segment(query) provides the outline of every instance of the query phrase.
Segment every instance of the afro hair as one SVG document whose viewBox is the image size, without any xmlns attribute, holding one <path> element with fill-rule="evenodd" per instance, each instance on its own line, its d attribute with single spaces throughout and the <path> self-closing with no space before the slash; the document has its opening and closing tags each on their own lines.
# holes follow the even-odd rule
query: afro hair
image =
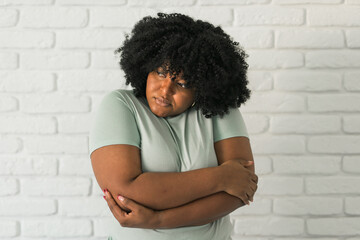
<svg viewBox="0 0 360 240">
<path fill-rule="evenodd" d="M 146 91 L 146 83 L 148 74 L 161 66 L 173 76 L 181 73 L 188 86 L 195 88 L 195 108 L 208 118 L 218 115 L 221 117 L 228 112 L 229 108 L 238 108 L 250 98 L 250 91 L 247 87 L 247 73 L 248 65 L 245 60 L 247 55 L 237 42 L 233 41 L 221 28 L 200 20 L 195 20 L 188 16 L 176 13 L 170 14 L 158 13 L 156 17 L 147 16 L 137 22 L 132 30 L 131 35 L 127 34 L 122 46 L 114 51 L 120 58 L 120 66 L 125 73 L 126 85 L 131 84 L 137 97 L 145 97 Z"/>
</svg>

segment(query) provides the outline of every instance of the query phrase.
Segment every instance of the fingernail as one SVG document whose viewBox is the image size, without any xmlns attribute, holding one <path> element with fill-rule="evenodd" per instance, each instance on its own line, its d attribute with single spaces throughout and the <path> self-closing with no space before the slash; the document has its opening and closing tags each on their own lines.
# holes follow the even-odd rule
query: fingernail
<svg viewBox="0 0 360 240">
<path fill-rule="evenodd" d="M 106 197 L 104 196 L 103 197 L 106 201 Z"/>
<path fill-rule="evenodd" d="M 125 198 L 120 195 L 119 194 L 117 198 L 119 199 L 117 200 L 123 201 L 124 199 Z"/>
</svg>

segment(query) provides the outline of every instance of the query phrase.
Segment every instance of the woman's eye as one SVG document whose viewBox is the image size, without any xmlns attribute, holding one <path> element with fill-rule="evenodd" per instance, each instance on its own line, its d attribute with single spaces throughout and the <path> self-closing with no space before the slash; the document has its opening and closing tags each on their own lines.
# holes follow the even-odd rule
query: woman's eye
<svg viewBox="0 0 360 240">
<path fill-rule="evenodd" d="M 159 76 L 162 77 L 166 77 L 166 75 L 162 72 L 156 71 Z"/>
<path fill-rule="evenodd" d="M 177 83 L 180 87 L 184 88 L 188 88 L 188 85 L 185 83 L 181 83 L 179 82 Z"/>
</svg>

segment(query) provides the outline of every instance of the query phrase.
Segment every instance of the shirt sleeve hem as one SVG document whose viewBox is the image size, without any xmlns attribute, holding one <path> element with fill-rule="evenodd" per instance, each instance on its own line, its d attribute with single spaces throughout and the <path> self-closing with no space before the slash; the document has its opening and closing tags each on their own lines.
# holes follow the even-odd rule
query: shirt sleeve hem
<svg viewBox="0 0 360 240">
<path fill-rule="evenodd" d="M 141 149 L 140 145 L 136 142 L 132 142 L 126 141 L 128 142 L 123 141 L 113 140 L 110 140 L 97 144 L 94 146 L 90 147 L 89 152 L 90 155 L 96 150 L 102 147 L 112 145 L 124 144 L 125 145 L 131 145 L 139 148 L 140 149 Z"/>
</svg>

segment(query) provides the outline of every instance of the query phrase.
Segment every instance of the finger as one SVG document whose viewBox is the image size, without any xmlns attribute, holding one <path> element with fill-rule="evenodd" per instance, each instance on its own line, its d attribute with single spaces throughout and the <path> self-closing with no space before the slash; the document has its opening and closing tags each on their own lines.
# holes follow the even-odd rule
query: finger
<svg viewBox="0 0 360 240">
<path fill-rule="evenodd" d="M 252 197 L 251 199 L 251 194 L 246 193 L 247 199 L 247 205 L 250 205 L 249 199 L 251 202 Z"/>
<path fill-rule="evenodd" d="M 240 163 L 243 165 L 248 166 L 252 165 L 254 162 L 250 160 L 240 159 Z"/>
<path fill-rule="evenodd" d="M 119 207 L 112 196 L 108 190 L 104 190 L 105 197 L 104 195 L 104 197 L 107 202 L 108 205 L 111 211 L 115 218 L 119 220 L 120 218 L 124 217 L 125 212 Z"/>
<path fill-rule="evenodd" d="M 249 201 L 252 202 L 253 202 L 253 195 L 248 195 L 249 197 Z"/>
<path fill-rule="evenodd" d="M 253 178 L 252 178 L 255 183 L 258 183 L 258 177 L 255 173 Z"/>
<path fill-rule="evenodd" d="M 245 195 L 240 198 L 243 202 L 244 204 L 249 205 L 248 198 L 247 194 L 245 192 Z"/>
<path fill-rule="evenodd" d="M 118 199 L 119 201 L 117 201 L 118 205 L 127 213 L 129 213 L 133 211 L 127 207 L 123 202 L 122 200 L 121 202 L 118 197 Z"/>
<path fill-rule="evenodd" d="M 128 198 L 126 198 L 120 195 L 118 195 L 117 198 L 121 203 L 122 205 L 131 211 L 135 211 L 141 207 L 143 207 L 134 201 Z"/>
</svg>

